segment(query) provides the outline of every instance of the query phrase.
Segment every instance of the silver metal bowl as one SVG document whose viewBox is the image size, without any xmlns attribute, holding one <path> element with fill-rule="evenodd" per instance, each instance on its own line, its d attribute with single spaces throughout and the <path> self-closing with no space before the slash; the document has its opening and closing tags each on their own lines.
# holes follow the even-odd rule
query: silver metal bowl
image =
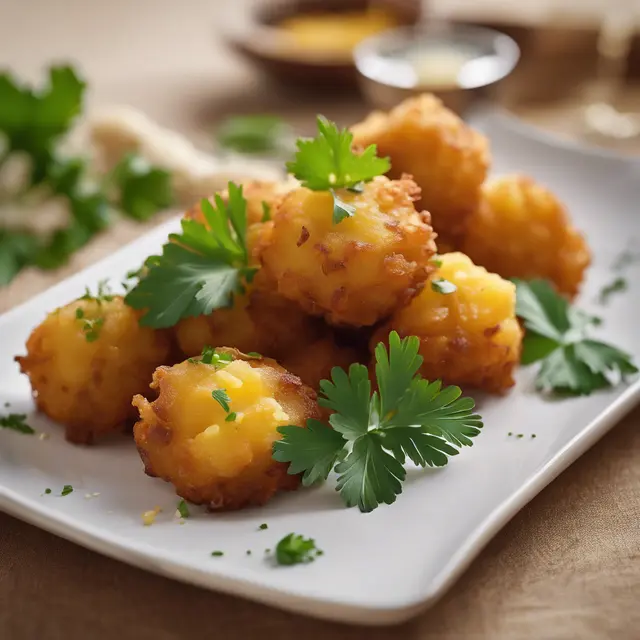
<svg viewBox="0 0 640 640">
<path fill-rule="evenodd" d="M 453 24 L 432 24 L 394 29 L 367 39 L 355 48 L 354 57 L 360 83 L 364 94 L 375 107 L 389 109 L 411 95 L 427 92 L 434 93 L 450 108 L 462 114 L 477 98 L 491 96 L 500 82 L 513 71 L 520 57 L 520 49 L 514 40 L 507 35 L 488 28 Z M 462 53 L 465 61 L 461 63 L 455 77 L 448 83 L 431 84 L 419 76 L 414 59 L 421 54 L 427 55 L 429 51 L 449 49 Z"/>
</svg>

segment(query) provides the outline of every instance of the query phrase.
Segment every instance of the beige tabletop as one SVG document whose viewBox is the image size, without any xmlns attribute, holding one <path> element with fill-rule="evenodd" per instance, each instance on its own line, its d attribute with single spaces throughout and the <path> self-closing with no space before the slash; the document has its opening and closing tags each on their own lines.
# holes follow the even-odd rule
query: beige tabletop
<svg viewBox="0 0 640 640">
<path fill-rule="evenodd" d="M 77 640 L 208 638 L 322 639 L 510 639 L 639 639 L 640 628 L 640 411 L 634 412 L 525 508 L 488 546 L 441 602 L 409 624 L 389 629 L 358 629 L 287 614 L 239 599 L 179 584 L 97 555 L 0 513 L 0 638 L 8 640 L 55 639 Z M 217 114 L 236 108 L 271 105 L 289 116 L 304 113 L 304 101 L 266 86 L 245 66 L 226 52 L 216 32 L 220 11 L 229 11 L 236 1 L 172 0 L 0 0 L 0 68 L 6 64 L 32 77 L 51 59 L 78 59 L 91 83 L 91 104 L 128 103 L 145 110 L 152 118 L 203 140 L 202 129 Z M 53 274 L 25 273 L 0 293 L 0 310 L 8 309 L 144 231 L 144 227 L 123 224 L 82 251 L 67 268 Z M 363 105 L 348 105 L 337 96 L 326 96 L 322 108 L 330 117 L 344 109 L 363 110 Z"/>
</svg>

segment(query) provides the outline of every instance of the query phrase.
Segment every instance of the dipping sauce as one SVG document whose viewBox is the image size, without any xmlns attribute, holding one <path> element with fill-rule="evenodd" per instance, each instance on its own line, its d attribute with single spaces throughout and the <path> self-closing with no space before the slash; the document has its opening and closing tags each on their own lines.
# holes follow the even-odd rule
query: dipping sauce
<svg viewBox="0 0 640 640">
<path fill-rule="evenodd" d="M 290 49 L 294 48 L 299 51 L 315 57 L 327 57 L 345 59 L 350 59 L 354 47 L 366 38 L 398 25 L 397 18 L 391 13 L 379 8 L 373 8 L 368 10 L 334 13 L 316 13 L 302 14 L 285 19 L 276 26 L 280 32 L 283 47 Z"/>
<path fill-rule="evenodd" d="M 460 73 L 466 63 L 473 59 L 473 53 L 465 49 L 447 45 L 439 45 L 432 47 L 410 50 L 407 54 L 407 60 L 415 72 L 415 85 L 423 87 L 429 87 L 435 89 L 446 89 L 458 86 Z"/>
</svg>

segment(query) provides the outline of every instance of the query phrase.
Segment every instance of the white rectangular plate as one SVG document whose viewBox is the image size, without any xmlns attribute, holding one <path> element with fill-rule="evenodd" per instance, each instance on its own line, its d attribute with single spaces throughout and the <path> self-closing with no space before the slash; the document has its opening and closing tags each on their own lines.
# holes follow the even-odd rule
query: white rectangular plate
<svg viewBox="0 0 640 640">
<path fill-rule="evenodd" d="M 131 440 L 126 438 L 92 449 L 65 444 L 60 428 L 39 415 L 29 415 L 29 423 L 52 437 L 43 440 L 0 429 L 0 509 L 94 550 L 160 574 L 316 616 L 363 624 L 390 624 L 409 618 L 442 594 L 491 538 L 519 509 L 608 430 L 639 398 L 640 386 L 620 387 L 584 398 L 547 402 L 532 390 L 533 370 L 520 370 L 516 389 L 505 398 L 477 398 L 486 427 L 474 446 L 440 470 L 410 470 L 403 494 L 393 506 L 384 506 L 367 515 L 344 508 L 331 483 L 321 488 L 281 496 L 264 508 L 213 516 L 192 508 L 192 516 L 181 526 L 174 517 L 177 499 L 170 485 L 145 476 Z M 640 358 L 640 334 L 634 326 L 640 304 L 640 288 L 631 277 L 629 291 L 614 298 L 606 308 L 594 304 L 599 288 L 612 280 L 611 264 L 619 253 L 640 237 L 640 164 L 545 141 L 505 117 L 492 116 L 481 123 L 492 139 L 495 172 L 518 170 L 531 174 L 552 188 L 567 202 L 578 226 L 585 231 L 596 256 L 580 303 L 605 319 L 600 335 Z M 34 412 L 27 379 L 19 374 L 12 356 L 23 352 L 27 336 L 47 312 L 81 294 L 85 286 L 106 277 L 116 283 L 144 257 L 158 250 L 174 222 L 157 230 L 96 265 L 0 318 L 0 403 L 11 402 L 11 412 Z M 325 553 L 315 563 L 285 568 L 274 566 L 264 552 L 290 531 L 312 536 Z M 142 527 L 141 513 L 158 505 L 163 510 L 152 527 Z M 63 484 L 73 484 L 73 494 L 58 497 Z M 224 550 L 224 557 L 210 557 L 211 550 Z M 508 432 L 525 434 L 523 438 L 508 437 Z M 101 495 L 89 500 L 84 495 L 96 492 Z M 261 522 L 268 523 L 268 530 L 258 530 Z M 53 494 L 43 495 L 45 487 L 52 487 Z"/>
</svg>

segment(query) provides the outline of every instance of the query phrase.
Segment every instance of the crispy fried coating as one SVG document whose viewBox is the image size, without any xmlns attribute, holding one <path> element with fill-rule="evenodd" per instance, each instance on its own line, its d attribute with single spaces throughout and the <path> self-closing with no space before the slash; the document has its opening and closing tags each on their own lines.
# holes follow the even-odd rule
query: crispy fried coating
<svg viewBox="0 0 640 640">
<path fill-rule="evenodd" d="M 26 345 L 28 355 L 16 358 L 23 372 L 29 376 L 37 408 L 53 420 L 65 426 L 66 437 L 70 442 L 88 444 L 103 434 L 122 431 L 125 423 L 136 418 L 136 413 L 130 405 L 133 394 L 146 392 L 153 373 L 157 367 L 170 361 L 171 344 L 168 333 L 138 325 L 139 314 L 125 304 L 119 295 L 110 300 L 77 300 L 51 313 L 31 334 Z"/>
<path fill-rule="evenodd" d="M 485 137 L 465 124 L 458 116 L 444 106 L 439 99 L 430 94 L 424 94 L 406 100 L 387 113 L 373 112 L 362 122 L 352 127 L 355 145 L 361 148 L 376 143 L 379 156 L 389 156 L 391 161 L 390 177 L 398 177 L 405 173 L 412 175 L 422 191 L 422 200 L 416 205 L 431 212 L 433 226 L 439 237 L 448 243 L 455 243 L 463 233 L 466 220 L 477 207 L 480 197 L 480 188 L 486 176 L 490 163 L 489 143 Z"/>
<path fill-rule="evenodd" d="M 352 363 L 361 362 L 366 362 L 357 349 L 349 346 L 341 346 L 336 343 L 335 336 L 329 335 L 298 350 L 283 361 L 282 365 L 289 371 L 300 378 L 308 386 L 317 391 L 320 385 L 320 381 L 324 379 L 331 379 L 331 371 L 335 366 L 347 370 Z"/>
<path fill-rule="evenodd" d="M 559 291 L 571 297 L 576 295 L 590 261 L 590 251 L 584 238 L 571 223 L 568 213 L 560 201 L 549 191 L 528 177 L 517 175 L 509 175 L 492 180 L 483 187 L 483 202 L 470 219 L 462 250 L 477 263 L 506 278 L 517 277 L 527 279 L 538 277 L 551 280 Z"/>
<path fill-rule="evenodd" d="M 395 313 L 389 324 L 378 331 L 372 341 L 372 348 L 380 341 L 386 341 L 390 331 L 394 329 L 403 337 L 414 335 L 420 339 L 420 354 L 425 358 L 420 373 L 428 380 L 442 379 L 445 383 L 474 387 L 491 392 L 503 392 L 514 384 L 513 372 L 520 359 L 522 331 L 515 316 L 515 285 L 473 264 L 468 257 L 460 253 L 451 253 L 440 256 L 442 264 L 433 278 L 443 278 L 456 285 L 457 290 L 450 294 L 442 294 L 428 286 L 406 307 Z"/>
<path fill-rule="evenodd" d="M 235 357 L 234 361 L 223 367 L 187 361 L 171 367 L 160 367 L 154 374 L 152 387 L 158 391 L 157 400 L 150 402 L 138 394 L 132 402 L 140 411 L 140 421 L 134 426 L 134 437 L 147 473 L 173 483 L 178 494 L 193 503 L 206 505 L 210 510 L 229 510 L 264 504 L 279 490 L 294 490 L 299 484 L 299 476 L 287 475 L 287 465 L 272 460 L 272 443 L 281 437 L 276 428 L 285 425 L 305 425 L 307 419 L 320 417 L 315 393 L 271 359 L 247 358 L 236 350 L 221 349 Z M 224 390 L 228 397 L 228 412 L 212 395 L 213 390 Z"/>
<path fill-rule="evenodd" d="M 308 316 L 297 304 L 283 297 L 271 288 L 270 284 L 259 271 L 246 295 L 235 296 L 233 307 L 218 309 L 208 316 L 200 316 L 182 319 L 174 329 L 177 343 L 184 356 L 189 357 L 199 355 L 205 345 L 214 346 L 230 346 L 244 352 L 256 352 L 280 360 L 287 357 L 290 353 L 301 348 L 317 339 L 324 330 L 319 319 Z"/>
<path fill-rule="evenodd" d="M 362 194 L 340 189 L 340 198 L 356 208 L 355 215 L 333 225 L 333 199 L 330 193 L 300 188 L 288 193 L 274 212 L 271 233 L 266 233 L 260 255 L 266 276 L 276 283 L 280 295 L 297 302 L 308 313 L 325 317 L 329 323 L 336 325 L 368 326 L 387 316 L 399 306 L 405 304 L 420 290 L 433 267 L 429 260 L 436 249 L 428 212 L 416 212 L 413 201 L 420 191 L 411 179 L 392 180 L 379 176 L 365 186 Z"/>
</svg>

